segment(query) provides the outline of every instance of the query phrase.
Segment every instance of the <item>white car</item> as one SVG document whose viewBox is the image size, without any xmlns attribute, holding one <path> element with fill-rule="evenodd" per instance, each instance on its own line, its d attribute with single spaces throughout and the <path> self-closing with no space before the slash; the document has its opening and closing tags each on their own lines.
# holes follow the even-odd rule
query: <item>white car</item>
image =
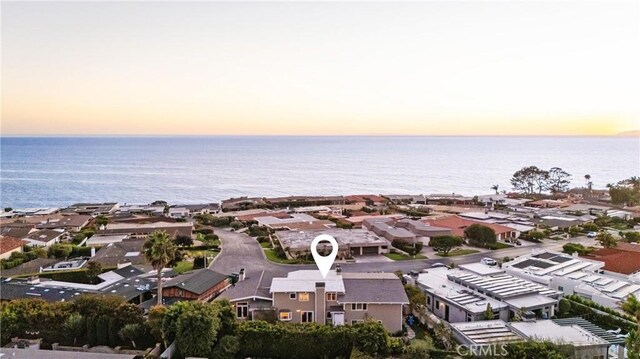
<svg viewBox="0 0 640 359">
<path fill-rule="evenodd" d="M 446 264 L 440 262 L 436 262 L 431 265 L 431 268 L 433 268 L 446 267 Z"/>
<path fill-rule="evenodd" d="M 589 232 L 587 235 L 588 238 L 595 238 L 597 235 L 597 233 L 595 232 Z"/>
<path fill-rule="evenodd" d="M 497 265 L 497 263 L 494 259 L 490 258 L 483 258 L 480 262 L 483 264 L 491 266 L 493 266 Z"/>
</svg>

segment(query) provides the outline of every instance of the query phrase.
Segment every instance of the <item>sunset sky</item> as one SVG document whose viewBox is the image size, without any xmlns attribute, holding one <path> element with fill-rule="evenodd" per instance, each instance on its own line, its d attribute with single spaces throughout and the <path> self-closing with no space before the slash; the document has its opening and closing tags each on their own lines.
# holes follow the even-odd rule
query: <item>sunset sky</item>
<svg viewBox="0 0 640 359">
<path fill-rule="evenodd" d="M 640 2 L 538 2 L 408 2 L 404 3 L 216 2 L 173 3 L 169 2 L 2 2 L 2 135 L 188 135 L 610 135 L 640 128 Z"/>
</svg>

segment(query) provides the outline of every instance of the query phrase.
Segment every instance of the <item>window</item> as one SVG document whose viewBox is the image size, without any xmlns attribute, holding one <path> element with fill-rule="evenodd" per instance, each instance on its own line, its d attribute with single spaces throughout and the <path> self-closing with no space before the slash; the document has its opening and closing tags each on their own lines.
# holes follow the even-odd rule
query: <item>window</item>
<svg viewBox="0 0 640 359">
<path fill-rule="evenodd" d="M 428 296 L 427 294 L 426 299 L 427 306 L 431 306 L 431 296 Z"/>
<path fill-rule="evenodd" d="M 301 322 L 304 323 L 309 323 L 313 322 L 313 312 L 309 311 L 303 311 L 301 314 Z"/>
<path fill-rule="evenodd" d="M 248 315 L 248 303 L 244 302 L 245 303 L 237 303 L 236 306 L 236 310 L 237 318 L 246 318 Z"/>
<path fill-rule="evenodd" d="M 289 295 L 290 299 L 295 300 L 297 298 L 297 294 L 295 292 L 293 293 L 289 293 Z"/>
<path fill-rule="evenodd" d="M 304 302 L 309 301 L 310 296 L 309 293 L 300 293 L 298 297 L 298 300 Z"/>
<path fill-rule="evenodd" d="M 563 286 L 558 286 L 558 290 L 560 291 L 564 291 L 564 290 Z"/>
<path fill-rule="evenodd" d="M 435 302 L 435 307 L 439 309 L 440 307 L 440 302 L 441 301 L 437 300 Z"/>
<path fill-rule="evenodd" d="M 351 309 L 354 311 L 366 311 L 367 309 L 367 304 L 365 303 L 352 303 L 351 305 Z"/>
<path fill-rule="evenodd" d="M 279 320 L 284 321 L 290 321 L 291 319 L 291 312 L 280 312 L 279 315 Z"/>
<path fill-rule="evenodd" d="M 351 323 L 353 325 L 357 323 L 362 323 L 365 321 L 363 320 L 352 320 Z"/>
<path fill-rule="evenodd" d="M 327 301 L 336 301 L 337 299 L 337 294 L 335 293 L 326 293 Z"/>
<path fill-rule="evenodd" d="M 180 296 L 184 295 L 183 294 L 183 290 L 182 289 L 178 289 L 177 291 L 177 295 Z"/>
</svg>

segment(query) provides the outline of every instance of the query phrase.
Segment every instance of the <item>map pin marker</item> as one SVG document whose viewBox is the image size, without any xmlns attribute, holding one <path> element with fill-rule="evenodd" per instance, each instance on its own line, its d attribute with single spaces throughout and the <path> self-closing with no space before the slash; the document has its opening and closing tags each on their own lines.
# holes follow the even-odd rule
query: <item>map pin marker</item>
<svg viewBox="0 0 640 359">
<path fill-rule="evenodd" d="M 318 236 L 312 241 L 311 246 L 311 252 L 315 262 L 323 278 L 326 278 L 333 264 L 338 252 L 338 244 L 336 239 L 329 235 L 323 234 Z M 323 256 L 319 254 L 316 247 L 322 241 L 330 242 L 332 249 L 330 254 L 326 256 Z"/>
</svg>

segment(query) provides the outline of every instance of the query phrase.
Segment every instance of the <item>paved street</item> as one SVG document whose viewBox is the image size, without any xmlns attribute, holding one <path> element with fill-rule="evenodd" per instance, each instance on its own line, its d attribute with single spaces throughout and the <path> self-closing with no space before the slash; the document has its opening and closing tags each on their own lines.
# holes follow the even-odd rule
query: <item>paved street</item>
<svg viewBox="0 0 640 359">
<path fill-rule="evenodd" d="M 210 268 L 222 273 L 236 273 L 242 268 L 251 272 L 265 270 L 276 275 L 283 275 L 290 271 L 302 269 L 316 269 L 315 265 L 288 265 L 272 263 L 264 257 L 262 248 L 256 240 L 243 233 L 238 233 L 222 229 L 215 232 L 219 237 L 222 244 L 222 251 L 210 266 Z M 343 270 L 350 272 L 368 272 L 381 271 L 390 272 L 401 270 L 406 273 L 411 270 L 419 270 L 430 267 L 434 263 L 439 262 L 447 264 L 451 263 L 462 264 L 480 261 L 483 257 L 489 257 L 499 260 L 507 256 L 511 258 L 530 253 L 534 250 L 542 248 L 552 250 L 561 251 L 563 245 L 570 241 L 564 240 L 557 241 L 548 239 L 541 244 L 517 247 L 457 257 L 443 258 L 432 255 L 428 260 L 396 261 L 388 261 L 385 257 L 374 263 L 372 256 L 360 263 L 342 263 Z M 577 242 L 586 245 L 594 245 L 594 240 L 584 237 L 571 238 L 571 242 Z"/>
</svg>

